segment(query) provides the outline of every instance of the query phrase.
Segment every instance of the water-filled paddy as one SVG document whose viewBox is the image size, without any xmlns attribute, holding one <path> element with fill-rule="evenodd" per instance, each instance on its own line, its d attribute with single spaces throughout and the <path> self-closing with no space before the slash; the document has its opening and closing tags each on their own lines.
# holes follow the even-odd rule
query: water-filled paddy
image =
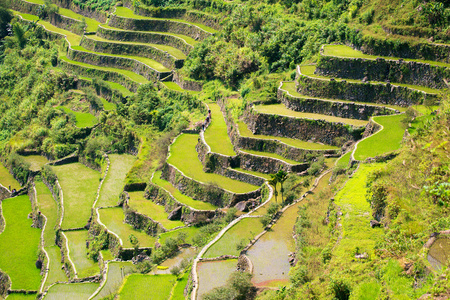
<svg viewBox="0 0 450 300">
<path fill-rule="evenodd" d="M 202 299 L 202 296 L 215 288 L 220 287 L 225 285 L 228 279 L 233 272 L 236 271 L 237 263 L 237 259 L 230 259 L 232 260 L 218 261 L 202 262 L 198 263 L 197 269 L 199 280 L 198 299 Z"/>
</svg>

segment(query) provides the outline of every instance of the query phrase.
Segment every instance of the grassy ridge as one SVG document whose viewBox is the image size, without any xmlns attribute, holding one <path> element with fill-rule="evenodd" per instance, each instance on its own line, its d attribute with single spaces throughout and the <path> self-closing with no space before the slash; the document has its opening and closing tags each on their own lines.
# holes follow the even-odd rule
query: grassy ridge
<svg viewBox="0 0 450 300">
<path fill-rule="evenodd" d="M 162 300 L 166 300 L 170 298 L 171 291 L 173 287 L 176 282 L 176 277 L 173 275 L 152 275 L 132 274 L 127 277 L 124 284 L 121 288 L 119 292 L 119 298 L 123 300 L 132 299 L 143 299 Z"/>
<path fill-rule="evenodd" d="M 227 177 L 212 173 L 207 173 L 203 172 L 203 166 L 198 157 L 195 147 L 199 136 L 195 134 L 181 134 L 171 146 L 171 153 L 168 162 L 176 167 L 187 176 L 204 183 L 214 183 L 227 190 L 237 193 L 246 193 L 257 189 L 259 187 L 231 179 Z"/>
<path fill-rule="evenodd" d="M 13 177 L 13 175 L 9 173 L 8 169 L 3 166 L 4 165 L 0 163 L 0 184 L 1 184 L 7 188 L 11 187 L 11 191 L 13 189 L 19 190 L 21 187 L 20 183 Z"/>
<path fill-rule="evenodd" d="M 364 160 L 367 158 L 372 157 L 396 150 L 400 148 L 404 133 L 404 128 L 401 122 L 405 117 L 402 113 L 401 115 L 382 116 L 372 118 L 384 128 L 379 132 L 358 143 L 356 151 L 354 153 L 354 158 L 357 160 Z"/>
<path fill-rule="evenodd" d="M 89 113 L 86 113 L 74 111 L 64 106 L 63 106 L 58 107 L 62 109 L 68 114 L 74 114 L 76 119 L 76 126 L 80 128 L 91 127 L 97 124 L 97 118 L 93 115 Z"/>
<path fill-rule="evenodd" d="M 138 240 L 141 247 L 152 247 L 155 245 L 156 239 L 142 231 L 133 229 L 131 225 L 124 223 L 125 216 L 122 207 L 116 207 L 114 208 L 107 208 L 98 210 L 100 219 L 103 224 L 111 231 L 118 235 L 122 239 L 123 247 L 128 248 L 132 248 L 133 246 L 131 243 L 129 238 L 131 234 L 135 236 Z"/>
<path fill-rule="evenodd" d="M 115 154 L 110 154 L 109 157 L 110 163 L 110 167 L 101 188 L 100 195 L 98 201 L 96 205 L 98 207 L 117 206 L 118 201 L 124 185 L 126 175 L 131 168 L 135 160 L 134 156 L 125 154 L 121 155 Z"/>
<path fill-rule="evenodd" d="M 64 233 L 68 239 L 68 243 L 70 252 L 69 255 L 75 265 L 78 277 L 83 278 L 95 275 L 99 273 L 99 268 L 98 263 L 88 258 L 87 255 L 86 242 L 88 238 L 89 234 L 87 230 L 79 230 L 75 231 L 67 231 Z"/>
<path fill-rule="evenodd" d="M 163 188 L 171 194 L 178 201 L 195 209 L 202 210 L 215 210 L 217 207 L 207 202 L 195 200 L 183 194 L 177 189 L 169 182 L 161 178 L 161 171 L 157 171 L 153 176 L 152 181 L 155 184 Z"/>
<path fill-rule="evenodd" d="M 100 179 L 100 173 L 89 168 L 88 168 L 80 163 L 73 163 L 64 165 L 52 167 L 58 178 L 63 191 L 64 203 L 64 216 L 62 224 L 62 229 L 77 228 L 84 227 L 87 223 L 91 214 L 91 208 L 95 200 Z"/>
<path fill-rule="evenodd" d="M 144 198 L 143 192 L 129 192 L 130 198 L 129 203 L 130 207 L 138 212 L 143 214 L 160 223 L 168 230 L 173 229 L 177 227 L 184 226 L 184 223 L 180 221 L 172 221 L 167 219 L 168 215 L 165 211 L 163 206 L 159 205 L 148 199 Z"/>
<path fill-rule="evenodd" d="M 252 154 L 256 155 L 269 157 L 281 160 L 287 163 L 297 165 L 295 164 L 299 164 L 299 162 L 289 159 L 287 159 L 277 154 L 268 152 L 263 152 L 251 150 L 241 150 L 241 152 Z"/>
<path fill-rule="evenodd" d="M 26 156 L 21 156 L 26 162 L 30 163 L 30 170 L 35 171 L 39 171 L 47 162 L 48 164 L 48 160 L 45 156 L 39 155 L 30 155 Z"/>
<path fill-rule="evenodd" d="M 236 152 L 234 151 L 233 146 L 227 132 L 227 127 L 222 113 L 218 104 L 214 103 L 209 103 L 208 105 L 211 111 L 211 123 L 205 131 L 204 135 L 206 143 L 211 147 L 212 152 L 218 153 L 229 156 L 235 156 Z"/>
<path fill-rule="evenodd" d="M 11 289 L 39 290 L 41 279 L 40 270 L 36 268 L 35 264 L 37 259 L 41 230 L 36 228 L 31 228 L 32 220 L 27 217 L 31 210 L 31 204 L 27 195 L 2 200 L 2 213 L 6 223 L 4 231 L 0 235 L 0 254 L 1 252 L 0 269 L 8 274 L 12 282 Z"/>
</svg>

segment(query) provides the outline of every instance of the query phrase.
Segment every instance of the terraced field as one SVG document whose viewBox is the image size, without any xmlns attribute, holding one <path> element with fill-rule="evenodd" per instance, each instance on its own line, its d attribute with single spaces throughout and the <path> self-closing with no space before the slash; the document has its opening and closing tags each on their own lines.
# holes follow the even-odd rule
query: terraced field
<svg viewBox="0 0 450 300">
<path fill-rule="evenodd" d="M 73 263 L 75 267 L 77 276 L 80 278 L 84 278 L 98 274 L 100 270 L 97 262 L 88 258 L 87 255 L 86 242 L 88 238 L 88 230 L 78 230 L 76 231 L 67 231 L 63 233 L 67 237 L 69 252 L 69 256 Z"/>
<path fill-rule="evenodd" d="M 9 188 L 19 190 L 21 186 L 20 184 L 8 170 L 9 169 L 5 168 L 1 163 L 0 166 L 0 184 L 9 189 Z"/>
</svg>

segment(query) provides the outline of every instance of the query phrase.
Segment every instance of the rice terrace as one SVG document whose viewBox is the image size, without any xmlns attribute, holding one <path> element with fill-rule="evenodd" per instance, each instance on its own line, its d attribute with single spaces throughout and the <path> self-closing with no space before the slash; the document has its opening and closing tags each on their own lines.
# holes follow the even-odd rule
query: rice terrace
<svg viewBox="0 0 450 300">
<path fill-rule="evenodd" d="M 0 299 L 94 299 L 244 300 L 256 299 L 450 299 L 450 2 L 445 0 L 261 0 L 0 0 Z"/>
</svg>

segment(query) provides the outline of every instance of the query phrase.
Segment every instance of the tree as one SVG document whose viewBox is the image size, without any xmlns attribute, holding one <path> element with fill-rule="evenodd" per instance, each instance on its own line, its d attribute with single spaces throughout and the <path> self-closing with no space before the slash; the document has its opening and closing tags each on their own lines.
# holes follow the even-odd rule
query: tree
<svg viewBox="0 0 450 300">
<path fill-rule="evenodd" d="M 277 192 L 278 177 L 275 175 L 277 174 L 270 174 L 271 178 L 268 182 L 274 189 L 274 192 L 276 203 L 277 201 L 278 190 Z"/>
<path fill-rule="evenodd" d="M 13 17 L 11 11 L 7 9 L 8 7 L 7 8 L 8 3 L 4 0 L 0 0 L 0 39 L 2 39 L 6 36 L 8 35 L 8 25 L 11 21 Z"/>
<path fill-rule="evenodd" d="M 283 202 L 283 191 L 284 193 L 283 183 L 287 180 L 288 176 L 288 173 L 285 171 L 281 169 L 276 173 L 276 175 L 277 179 L 281 186 L 280 190 L 281 192 L 281 202 Z"/>
</svg>

